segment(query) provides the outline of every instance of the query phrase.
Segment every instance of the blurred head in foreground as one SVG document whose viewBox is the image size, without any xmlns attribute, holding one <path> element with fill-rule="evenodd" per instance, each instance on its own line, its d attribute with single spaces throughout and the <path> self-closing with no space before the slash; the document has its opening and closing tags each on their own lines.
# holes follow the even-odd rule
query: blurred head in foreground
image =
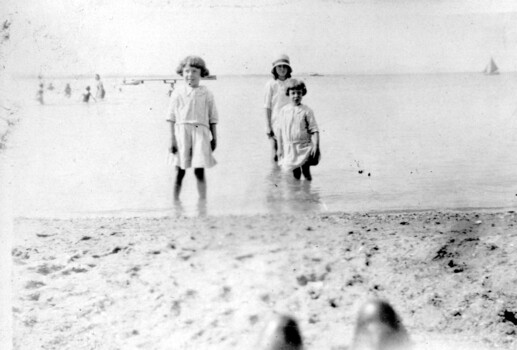
<svg viewBox="0 0 517 350">
<path fill-rule="evenodd" d="M 411 349 L 411 343 L 407 332 L 398 315 L 388 302 L 381 300 L 375 299 L 367 302 L 360 308 L 356 323 L 356 327 L 352 343 L 350 350 L 403 350 Z"/>
<path fill-rule="evenodd" d="M 258 350 L 303 350 L 303 343 L 299 328 L 296 321 L 292 317 L 285 315 L 276 315 L 266 326 L 260 337 L 259 342 Z"/>
</svg>

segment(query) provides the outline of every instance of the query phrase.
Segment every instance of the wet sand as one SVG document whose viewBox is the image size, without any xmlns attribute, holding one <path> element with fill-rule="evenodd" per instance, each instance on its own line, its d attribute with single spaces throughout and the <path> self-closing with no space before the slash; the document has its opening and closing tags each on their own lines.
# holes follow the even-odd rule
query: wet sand
<svg viewBox="0 0 517 350">
<path fill-rule="evenodd" d="M 512 211 L 479 211 L 461 211 L 397 213 L 227 216 L 199 218 L 176 217 L 92 218 L 51 219 L 21 218 L 15 219 L 12 255 L 14 339 L 15 349 L 252 349 L 262 328 L 273 312 L 288 312 L 299 320 L 307 349 L 343 349 L 350 342 L 357 307 L 370 296 L 388 299 L 401 316 L 415 343 L 422 349 L 515 349 L 517 344 L 517 214 Z"/>
</svg>

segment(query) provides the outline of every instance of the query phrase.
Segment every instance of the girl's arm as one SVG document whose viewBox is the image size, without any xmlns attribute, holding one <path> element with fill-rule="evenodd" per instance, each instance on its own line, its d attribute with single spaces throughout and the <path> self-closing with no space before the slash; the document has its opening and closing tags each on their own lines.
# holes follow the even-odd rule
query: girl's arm
<svg viewBox="0 0 517 350">
<path fill-rule="evenodd" d="M 177 142 L 175 135 L 175 122 L 171 120 L 167 120 L 171 125 L 171 150 L 170 148 L 171 153 L 175 154 L 178 151 Z"/>
<path fill-rule="evenodd" d="M 265 108 L 266 122 L 266 133 L 268 137 L 273 137 L 274 135 L 274 133 L 272 129 L 271 118 L 272 120 L 272 110 L 269 108 Z"/>
<path fill-rule="evenodd" d="M 312 145 L 311 154 L 314 157 L 319 149 L 319 130 L 312 109 L 308 108 L 308 112 L 306 115 L 306 122 L 308 131 L 311 135 L 311 141 Z"/>
<path fill-rule="evenodd" d="M 274 132 L 272 129 L 272 106 L 273 94 L 272 83 L 270 80 L 266 85 L 264 99 L 264 103 L 266 122 L 266 133 L 268 137 L 272 137 L 274 136 Z"/>
<path fill-rule="evenodd" d="M 319 149 L 319 132 L 317 131 L 311 134 L 312 147 L 311 152 L 312 157 L 313 156 L 317 155 L 316 154 Z"/>
<path fill-rule="evenodd" d="M 214 151 L 216 149 L 217 143 L 217 136 L 216 123 L 210 123 L 210 130 L 212 135 L 211 146 L 212 151 Z"/>
<path fill-rule="evenodd" d="M 282 158 L 283 156 L 283 142 L 282 133 L 281 131 L 276 135 L 277 147 L 277 155 L 278 159 Z"/>
</svg>

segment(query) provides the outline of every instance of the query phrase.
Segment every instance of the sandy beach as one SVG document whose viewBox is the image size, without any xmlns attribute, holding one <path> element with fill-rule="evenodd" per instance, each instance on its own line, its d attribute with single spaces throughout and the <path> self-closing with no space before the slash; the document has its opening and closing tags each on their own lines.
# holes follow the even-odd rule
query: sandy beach
<svg viewBox="0 0 517 350">
<path fill-rule="evenodd" d="M 83 218 L 55 219 L 19 218 L 15 220 L 12 252 L 14 340 L 14 349 L 252 349 L 265 323 L 274 312 L 286 312 L 298 318 L 307 349 L 344 349 L 350 341 L 357 309 L 364 300 L 374 296 L 388 299 L 400 314 L 418 349 L 514 349 L 517 345 L 517 263 L 517 214 L 512 211 L 480 211 L 465 211 L 394 213 L 229 216 L 194 218 L 183 217 Z"/>
<path fill-rule="evenodd" d="M 308 1 L 233 1 L 21 1 L 5 0 L 0 36 L 0 319 L 0 350 L 257 350 L 262 331 L 275 313 L 289 314 L 299 322 L 305 350 L 350 350 L 358 308 L 370 298 L 386 299 L 399 314 L 416 350 L 516 350 L 517 346 L 517 65 L 517 2 L 507 1 Z M 188 54 L 201 55 L 214 78 L 203 82 L 215 97 L 221 121 L 217 127 L 217 166 L 207 172 L 208 197 L 200 206 L 194 175 L 187 175 L 180 205 L 172 200 L 174 170 L 170 154 L 171 139 L 169 117 L 171 80 L 189 82 L 177 75 L 177 64 Z M 271 165 L 270 140 L 265 134 L 264 88 L 271 77 L 272 61 L 281 54 L 289 55 L 293 77 L 304 81 L 309 91 L 302 102 L 314 110 L 321 138 L 322 162 L 313 170 L 313 181 L 298 182 Z M 84 101 L 84 91 L 96 90 L 101 78 L 106 97 Z"/>
</svg>

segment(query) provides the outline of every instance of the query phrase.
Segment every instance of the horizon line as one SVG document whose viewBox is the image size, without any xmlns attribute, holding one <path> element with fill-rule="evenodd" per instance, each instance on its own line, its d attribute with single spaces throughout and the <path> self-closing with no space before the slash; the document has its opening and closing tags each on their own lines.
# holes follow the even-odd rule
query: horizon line
<svg viewBox="0 0 517 350">
<path fill-rule="evenodd" d="M 373 73 L 362 72 L 348 73 L 325 73 L 303 72 L 298 74 L 294 74 L 294 76 L 312 77 L 339 76 L 374 76 L 407 75 L 436 75 L 459 74 L 484 74 L 482 69 L 479 71 L 453 71 L 449 72 L 445 71 L 439 72 L 395 72 Z M 44 79 L 82 79 L 90 77 L 94 77 L 97 73 L 61 74 L 52 74 L 48 75 L 38 74 L 11 73 L 12 78 L 25 79 L 37 79 L 41 76 Z M 183 78 L 176 74 L 160 74 L 162 73 L 133 74 L 107 73 L 109 74 L 102 74 L 102 78 L 112 79 L 116 78 L 125 79 L 131 79 L 147 77 L 166 77 L 180 80 Z M 255 73 L 229 73 L 225 74 L 217 74 L 218 77 L 257 76 L 271 76 L 270 73 L 261 74 Z M 499 74 L 512 73 L 516 73 L 517 71 L 500 71 Z"/>
</svg>

